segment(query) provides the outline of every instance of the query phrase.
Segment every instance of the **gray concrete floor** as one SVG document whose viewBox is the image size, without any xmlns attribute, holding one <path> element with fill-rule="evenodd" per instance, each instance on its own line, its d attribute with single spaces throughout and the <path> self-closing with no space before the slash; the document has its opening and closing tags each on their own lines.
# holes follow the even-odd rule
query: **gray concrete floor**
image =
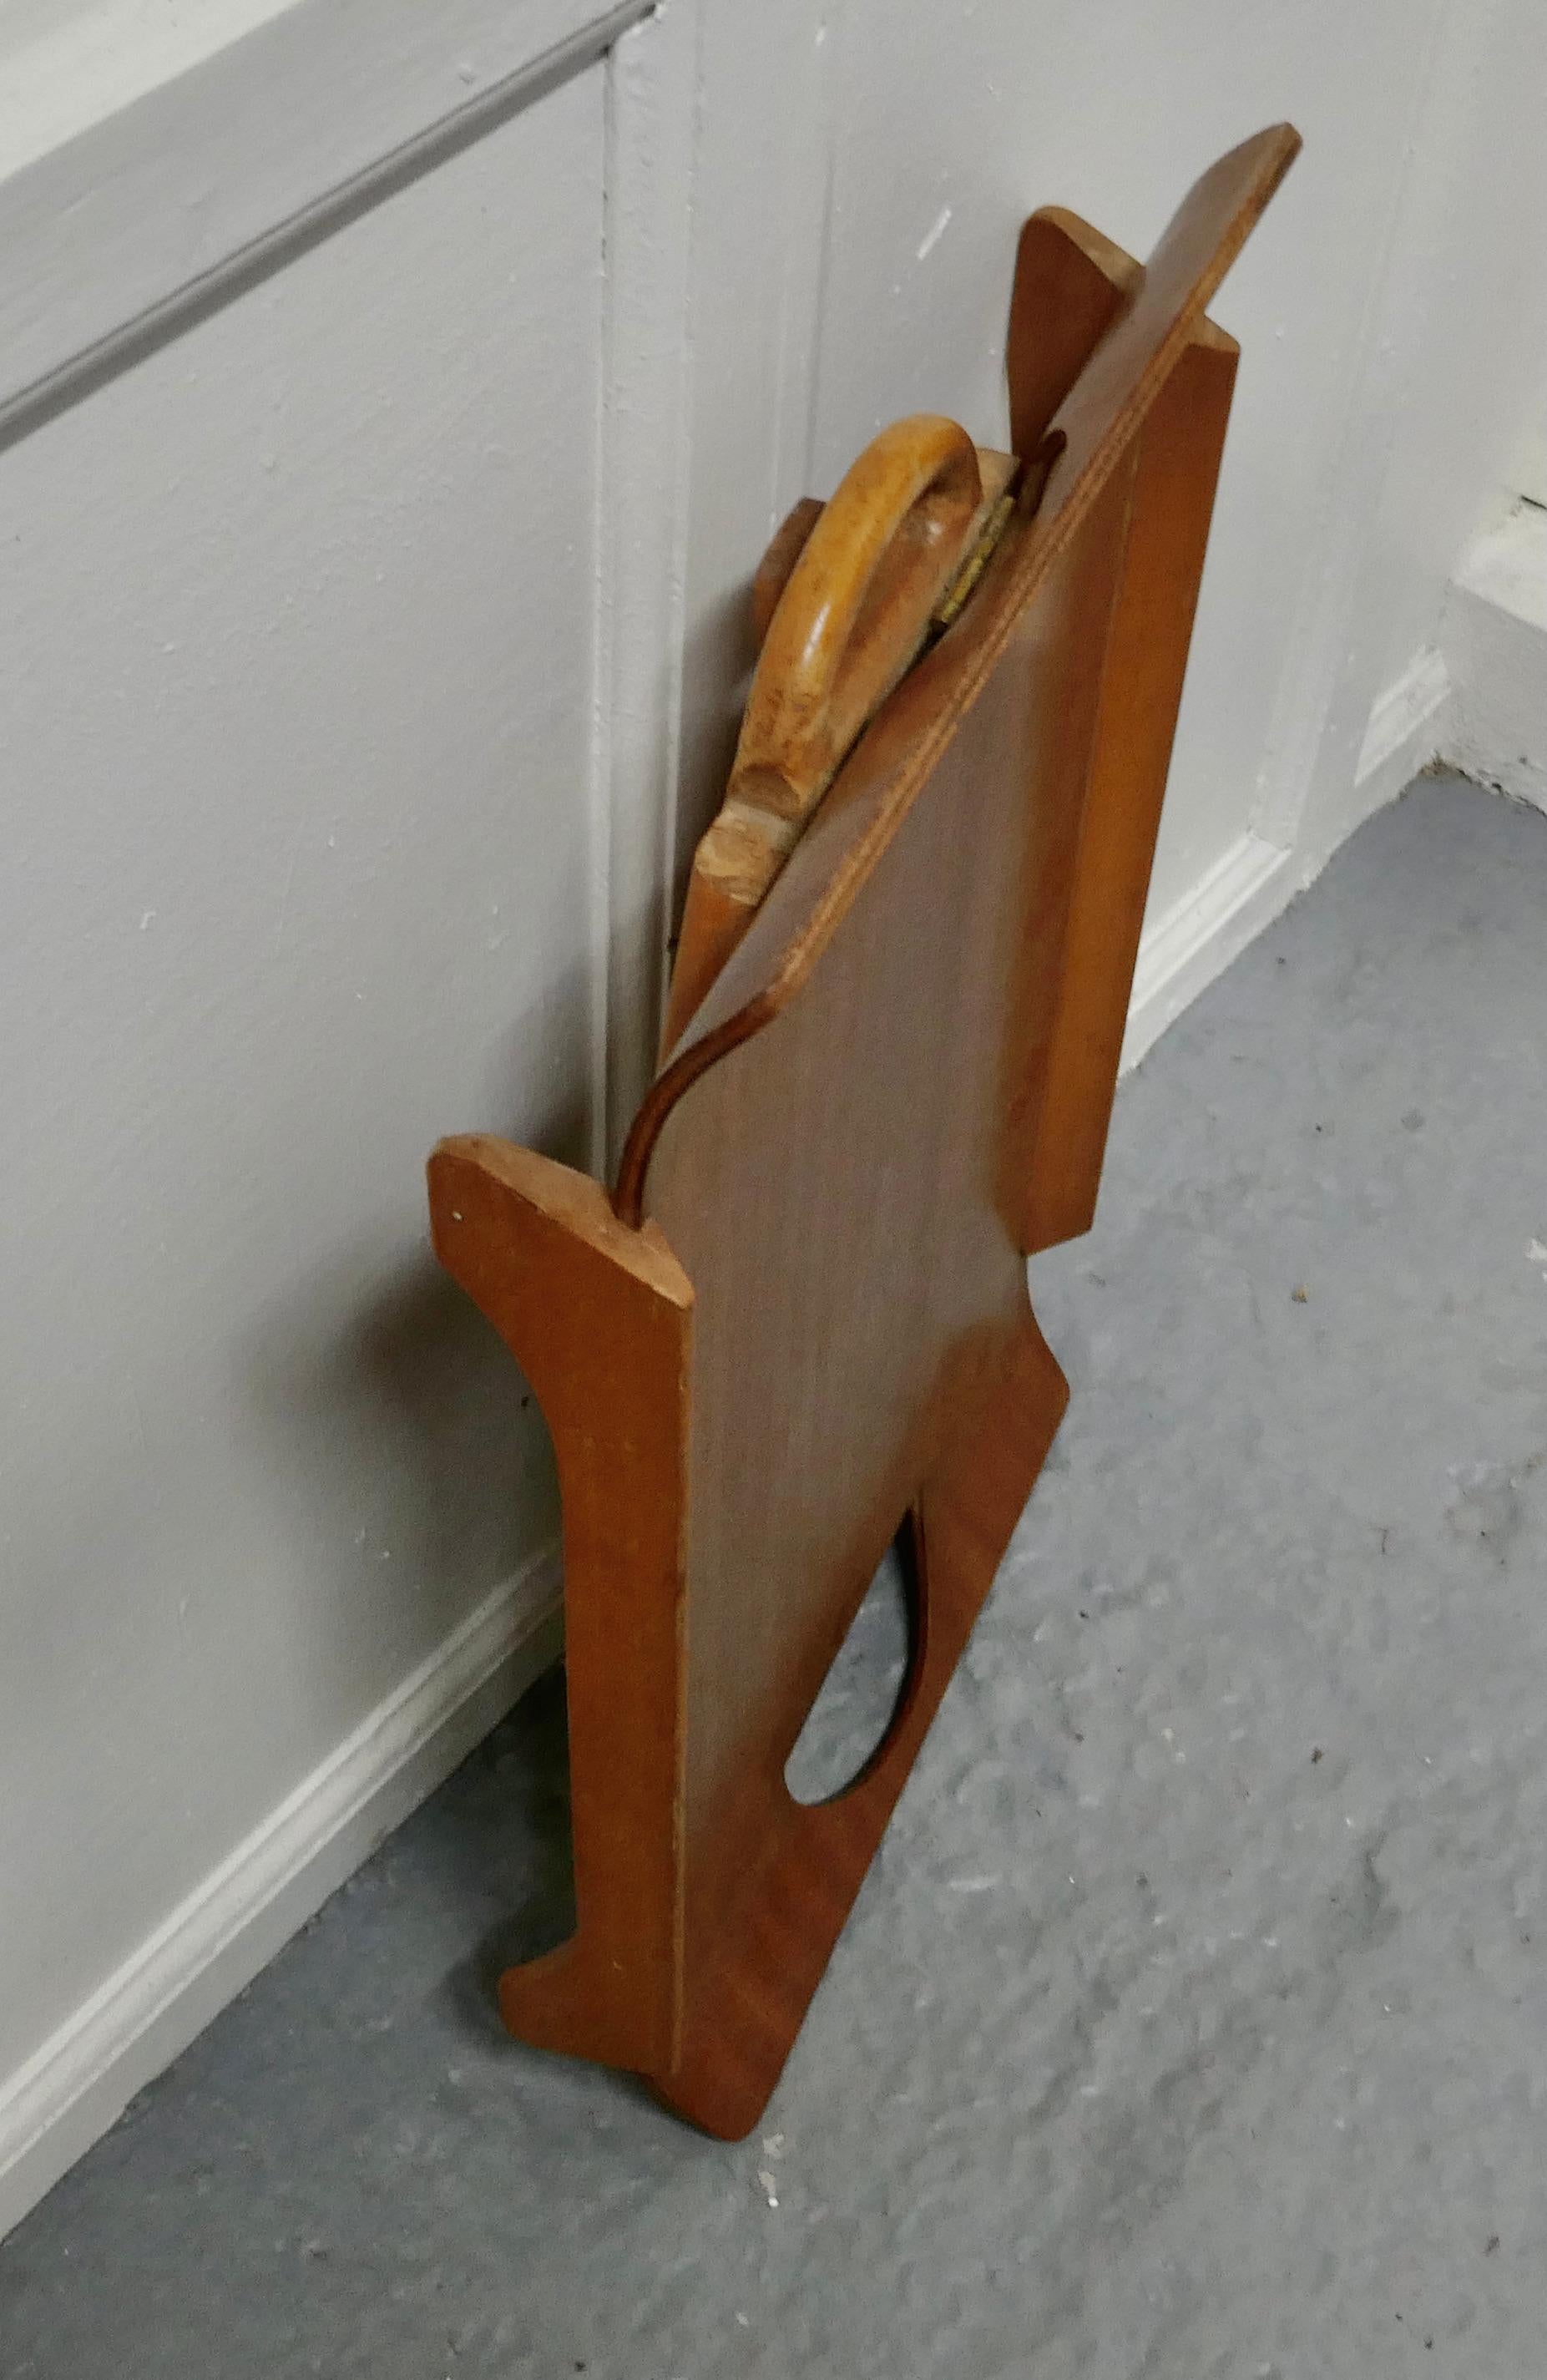
<svg viewBox="0 0 1547 2380">
<path fill-rule="evenodd" d="M 505 2040 L 489 2011 L 492 1967 L 564 1930 L 562 1702 L 546 1682 L 0 2249 L 0 2371 L 6 2380 L 269 2380 L 309 2373 L 398 2380 L 589 2374 L 593 2380 L 989 2380 L 1529 2379 L 1547 2368 L 1547 1611 L 1542 1562 L 1547 1504 L 1547 820 L 1455 782 L 1431 781 L 1364 829 L 1313 890 L 1204 997 L 1122 1090 L 1096 1232 L 1033 1269 L 1038 1310 L 1075 1388 L 1068 1423 L 759 2137 L 729 2148 L 681 2130 L 625 2080 L 531 2053 Z"/>
</svg>

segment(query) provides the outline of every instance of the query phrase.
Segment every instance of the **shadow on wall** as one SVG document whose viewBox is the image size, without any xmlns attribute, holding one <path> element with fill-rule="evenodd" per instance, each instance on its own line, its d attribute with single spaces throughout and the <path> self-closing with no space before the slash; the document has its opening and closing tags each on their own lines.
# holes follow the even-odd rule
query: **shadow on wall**
<svg viewBox="0 0 1547 2380">
<path fill-rule="evenodd" d="M 303 1727 L 312 1714 L 336 1742 L 341 1711 L 363 1718 L 496 1590 L 558 1538 L 559 1503 L 551 1442 L 537 1402 L 500 1337 L 433 1259 L 425 1228 L 411 1253 L 396 1232 L 390 1251 L 353 1246 L 298 1281 L 271 1313 L 245 1366 L 245 1381 L 277 1469 L 308 1600 L 304 1651 L 294 1684 Z M 586 1131 L 583 1097 L 572 1096 L 534 1131 L 529 1111 L 521 1135 L 564 1162 L 581 1162 Z M 518 1028 L 511 1037 L 511 1073 L 530 1041 Z M 449 1116 L 448 1131 L 471 1121 Z"/>
</svg>

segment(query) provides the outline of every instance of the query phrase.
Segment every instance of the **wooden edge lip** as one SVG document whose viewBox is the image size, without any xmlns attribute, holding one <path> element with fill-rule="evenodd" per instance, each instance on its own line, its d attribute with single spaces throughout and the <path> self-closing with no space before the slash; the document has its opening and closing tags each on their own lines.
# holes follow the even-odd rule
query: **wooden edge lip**
<svg viewBox="0 0 1547 2380">
<path fill-rule="evenodd" d="M 643 1235 L 657 1228 L 643 1215 L 643 1193 L 649 1160 L 660 1130 L 672 1108 L 690 1085 L 723 1056 L 761 1029 L 780 1012 L 789 995 L 777 979 L 775 985 L 753 995 L 722 1022 L 693 1038 L 691 1029 L 670 1063 L 650 1085 L 633 1120 L 620 1162 L 611 1205 L 622 1226 Z"/>
<path fill-rule="evenodd" d="M 1240 351 L 1239 342 L 1205 315 L 1199 318 L 1194 327 L 1191 344 L 1217 354 L 1226 355 L 1239 361 Z"/>
<path fill-rule="evenodd" d="M 1251 152 L 1259 152 L 1271 176 L 1259 190 L 1258 212 L 1264 208 L 1302 148 L 1304 140 L 1297 127 L 1286 118 L 1263 128 L 1222 156 L 1202 179 L 1207 180 L 1208 174 L 1232 167 Z"/>
<path fill-rule="evenodd" d="M 1168 325 L 1136 379 L 1128 419 L 1120 412 L 1085 455 L 1070 486 L 1057 487 L 1064 473 L 1055 465 L 1047 485 L 1058 492 L 1058 504 L 1029 522 L 1012 562 L 1002 545 L 997 588 L 979 589 L 991 615 L 985 622 L 972 606 L 935 650 L 944 652 L 969 625 L 979 629 L 975 651 L 965 654 L 960 705 L 918 744 L 870 826 L 844 856 L 832 880 L 780 952 L 765 982 L 728 1016 L 710 1023 L 695 1036 L 691 1024 L 671 1062 L 652 1084 L 633 1121 L 622 1157 L 612 1203 L 619 1220 L 632 1231 L 640 1228 L 647 1165 L 659 1132 L 676 1101 L 708 1067 L 772 1020 L 808 977 L 827 941 L 937 761 L 957 719 L 974 701 L 1007 645 L 1015 619 L 1085 518 L 1125 448 L 1146 417 L 1177 358 L 1194 335 L 1205 310 L 1303 144 L 1297 128 L 1284 121 L 1264 128 L 1216 159 L 1189 188 L 1153 253 L 1123 322 L 1132 324 L 1150 292 L 1150 271 L 1194 208 L 1206 204 L 1223 186 L 1240 185 L 1232 212 L 1190 282 Z M 869 728 L 829 791 L 829 802 L 909 682 L 906 677 Z"/>
<path fill-rule="evenodd" d="M 453 1202 L 461 1194 L 457 1184 L 471 1174 L 515 1196 L 542 1218 L 667 1302 L 685 1311 L 695 1304 L 693 1285 L 659 1226 L 650 1220 L 636 1228 L 622 1217 L 601 1184 L 591 1176 L 495 1135 L 473 1134 L 446 1137 L 434 1148 L 427 1165 L 433 1246 L 441 1262 L 454 1273 L 463 1215 Z M 469 1216 L 470 1230 L 477 1236 L 478 1222 Z"/>
<path fill-rule="evenodd" d="M 1064 235 L 1075 248 L 1093 261 L 1112 284 L 1116 298 L 1132 298 L 1142 280 L 1145 266 L 1076 212 L 1058 204 L 1046 204 L 1034 210 L 1022 228 L 1022 239 L 1029 225 L 1050 225 Z"/>
</svg>

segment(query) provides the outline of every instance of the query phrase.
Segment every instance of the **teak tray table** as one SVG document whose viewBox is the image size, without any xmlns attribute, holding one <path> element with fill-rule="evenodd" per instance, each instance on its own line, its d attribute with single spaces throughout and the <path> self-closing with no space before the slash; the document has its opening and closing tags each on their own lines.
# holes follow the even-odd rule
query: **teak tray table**
<svg viewBox="0 0 1547 2380">
<path fill-rule="evenodd" d="M 1061 209 L 1033 214 L 1021 237 L 1008 341 L 1012 435 L 1023 492 L 969 603 L 882 702 L 686 1018 L 633 1123 L 614 1188 L 488 1135 L 445 1141 L 429 1163 L 433 1241 L 441 1260 L 504 1337 L 549 1421 L 562 1495 L 576 1931 L 563 1946 L 502 1978 L 502 2014 L 522 2039 L 640 2071 L 671 2107 L 712 2133 L 740 2138 L 758 2120 L 1058 1425 L 1068 1390 L 1029 1306 L 1024 1258 L 1090 1225 L 1238 353 L 1203 310 L 1299 146 L 1280 126 L 1231 151 L 1201 177 L 1143 267 Z M 889 1732 L 854 1783 L 830 1803 L 803 1807 L 785 1788 L 784 1762 L 888 1543 L 906 1526 L 915 1583 L 912 1661 Z"/>
</svg>

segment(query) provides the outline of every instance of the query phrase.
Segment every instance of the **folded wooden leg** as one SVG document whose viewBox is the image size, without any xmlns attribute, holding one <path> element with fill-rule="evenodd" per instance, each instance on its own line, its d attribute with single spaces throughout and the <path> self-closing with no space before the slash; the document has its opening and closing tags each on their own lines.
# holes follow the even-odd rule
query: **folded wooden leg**
<svg viewBox="0 0 1547 2380">
<path fill-rule="evenodd" d="M 502 1976 L 501 2009 L 510 2030 L 535 2045 L 647 2070 L 671 2067 L 677 2047 L 680 1992 L 683 1562 L 692 1290 L 657 1226 L 623 1226 L 597 1182 L 489 1135 L 444 1141 L 429 1160 L 430 1221 L 437 1256 L 504 1338 L 537 1397 L 552 1436 L 562 1500 L 569 1729 L 577 1929 L 567 1944 Z"/>
</svg>

